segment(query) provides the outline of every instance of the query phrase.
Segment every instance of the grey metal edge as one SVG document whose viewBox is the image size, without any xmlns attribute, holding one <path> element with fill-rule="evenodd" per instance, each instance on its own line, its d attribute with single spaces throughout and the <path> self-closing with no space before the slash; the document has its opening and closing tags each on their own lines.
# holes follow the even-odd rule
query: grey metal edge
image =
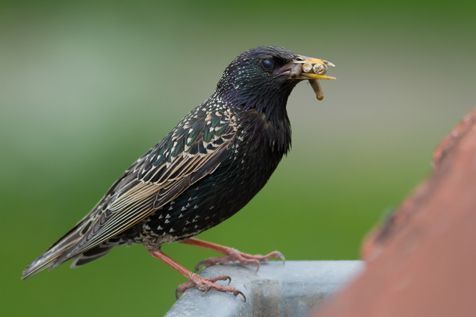
<svg viewBox="0 0 476 317">
<path fill-rule="evenodd" d="M 242 291 L 247 296 L 247 302 L 243 301 L 241 297 L 210 290 L 207 294 L 191 288 L 177 301 L 166 315 L 166 317 L 245 317 L 257 316 L 262 317 L 306 316 L 312 307 L 320 304 L 324 298 L 334 293 L 353 278 L 363 267 L 363 263 L 359 261 L 288 261 L 286 262 L 272 262 L 261 265 L 260 269 L 257 273 L 255 267 L 245 267 L 237 265 L 218 266 L 210 267 L 203 271 L 201 275 L 205 277 L 210 277 L 218 275 L 228 275 L 232 277 L 232 281 L 230 285 Z"/>
</svg>

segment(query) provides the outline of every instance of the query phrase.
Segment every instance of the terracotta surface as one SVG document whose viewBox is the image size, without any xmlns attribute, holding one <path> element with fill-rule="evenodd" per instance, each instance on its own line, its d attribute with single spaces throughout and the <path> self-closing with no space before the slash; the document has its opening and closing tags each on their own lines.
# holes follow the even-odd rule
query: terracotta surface
<svg viewBox="0 0 476 317">
<path fill-rule="evenodd" d="M 434 172 L 398 209 L 380 228 L 369 234 L 363 246 L 363 255 L 367 266 L 365 271 L 348 287 L 329 301 L 318 311 L 314 312 L 314 316 L 325 317 L 358 317 L 387 316 L 476 317 L 476 109 L 464 119 L 439 146 L 434 155 Z"/>
</svg>

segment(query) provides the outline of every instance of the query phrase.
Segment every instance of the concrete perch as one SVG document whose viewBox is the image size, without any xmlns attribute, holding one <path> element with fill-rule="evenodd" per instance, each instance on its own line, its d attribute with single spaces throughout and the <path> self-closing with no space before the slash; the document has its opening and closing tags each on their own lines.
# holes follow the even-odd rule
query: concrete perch
<svg viewBox="0 0 476 317">
<path fill-rule="evenodd" d="M 175 304 L 165 317 L 228 317 L 257 316 L 264 317 L 307 316 L 312 307 L 318 305 L 325 298 L 339 289 L 361 270 L 363 264 L 359 261 L 288 261 L 284 263 L 274 262 L 263 264 L 257 273 L 254 267 L 232 266 L 216 266 L 205 269 L 202 275 L 207 277 L 225 274 L 233 277 L 231 285 L 243 291 L 248 299 L 245 303 L 240 297 L 234 297 L 229 294 L 211 291 L 207 293 L 203 293 L 195 289 L 188 290 Z"/>
</svg>

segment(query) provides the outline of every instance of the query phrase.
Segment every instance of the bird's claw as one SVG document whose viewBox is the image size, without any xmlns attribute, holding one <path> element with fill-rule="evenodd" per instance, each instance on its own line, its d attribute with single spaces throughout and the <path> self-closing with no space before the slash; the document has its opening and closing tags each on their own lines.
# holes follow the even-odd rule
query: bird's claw
<svg viewBox="0 0 476 317">
<path fill-rule="evenodd" d="M 195 272 L 196 272 L 200 271 L 201 267 L 205 268 L 216 265 L 222 265 L 236 263 L 252 265 L 256 265 L 256 269 L 258 272 L 260 265 L 260 261 L 258 260 L 253 259 L 249 259 L 242 257 L 238 258 L 233 256 L 227 255 L 228 256 L 218 257 L 214 257 L 203 260 L 202 260 L 196 264 L 195 268 Z"/>
<path fill-rule="evenodd" d="M 264 263 L 271 259 L 280 260 L 284 262 L 285 258 L 283 254 L 278 251 L 274 251 L 269 253 L 265 255 L 253 255 L 241 252 L 235 249 L 229 249 L 226 256 L 220 257 L 214 257 L 203 260 L 197 263 L 195 267 L 195 271 L 198 272 L 202 266 L 205 268 L 210 266 L 237 263 L 244 265 L 256 265 L 256 271 L 258 271 L 262 262 Z"/>
<path fill-rule="evenodd" d="M 188 281 L 178 286 L 176 290 L 176 297 L 178 298 L 188 289 L 192 288 L 196 288 L 203 292 L 207 292 L 212 289 L 221 292 L 230 293 L 236 296 L 241 296 L 246 303 L 246 297 L 243 292 L 238 290 L 233 287 L 228 286 L 231 282 L 231 277 L 226 275 L 221 275 L 210 278 L 204 278 L 196 274 L 191 274 Z M 228 285 L 224 286 L 216 283 L 218 281 L 228 281 Z"/>
</svg>

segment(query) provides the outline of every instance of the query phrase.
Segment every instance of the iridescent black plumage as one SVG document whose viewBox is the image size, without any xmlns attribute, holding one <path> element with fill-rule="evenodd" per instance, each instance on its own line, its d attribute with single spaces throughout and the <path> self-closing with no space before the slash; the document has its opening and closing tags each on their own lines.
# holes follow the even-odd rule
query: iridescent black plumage
<svg viewBox="0 0 476 317">
<path fill-rule="evenodd" d="M 27 277 L 47 267 L 53 267 L 73 258 L 76 265 L 85 264 L 105 254 L 113 246 L 124 243 L 136 242 L 145 244 L 150 249 L 159 248 L 162 244 L 191 237 L 223 221 L 239 210 L 263 187 L 290 146 L 291 142 L 291 131 L 286 109 L 287 98 L 299 79 L 292 79 L 275 72 L 300 56 L 285 50 L 271 47 L 260 47 L 241 54 L 228 66 L 218 84 L 214 94 L 182 120 L 163 140 L 135 162 L 112 187 L 88 215 L 24 271 L 23 277 Z M 272 69 L 261 63 L 264 59 L 272 59 Z"/>
</svg>

